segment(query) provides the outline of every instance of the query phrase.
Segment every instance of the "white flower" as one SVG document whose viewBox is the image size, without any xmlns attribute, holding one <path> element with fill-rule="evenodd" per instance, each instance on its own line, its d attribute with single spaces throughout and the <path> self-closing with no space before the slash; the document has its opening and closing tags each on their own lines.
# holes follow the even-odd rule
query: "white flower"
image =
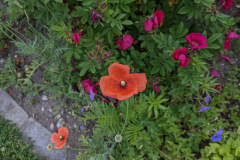
<svg viewBox="0 0 240 160">
<path fill-rule="evenodd" d="M 6 149 L 3 147 L 2 146 L 1 151 L 4 151 Z"/>
<path fill-rule="evenodd" d="M 117 142 L 121 142 L 122 140 L 122 136 L 118 134 L 115 136 L 115 141 Z"/>
</svg>

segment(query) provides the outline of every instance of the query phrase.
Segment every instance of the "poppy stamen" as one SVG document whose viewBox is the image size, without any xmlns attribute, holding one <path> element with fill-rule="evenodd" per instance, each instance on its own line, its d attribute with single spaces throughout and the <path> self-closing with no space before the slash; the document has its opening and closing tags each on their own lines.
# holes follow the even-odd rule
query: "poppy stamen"
<svg viewBox="0 0 240 160">
<path fill-rule="evenodd" d="M 125 81 L 121 81 L 120 83 L 120 87 L 125 88 L 126 86 L 126 82 Z"/>
<path fill-rule="evenodd" d="M 63 136 L 58 137 L 62 140 L 64 139 Z"/>
</svg>

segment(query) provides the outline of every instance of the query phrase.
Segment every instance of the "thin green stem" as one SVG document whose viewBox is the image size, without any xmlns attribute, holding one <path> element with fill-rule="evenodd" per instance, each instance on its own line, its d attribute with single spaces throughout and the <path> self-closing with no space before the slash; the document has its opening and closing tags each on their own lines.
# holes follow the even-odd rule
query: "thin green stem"
<svg viewBox="0 0 240 160">
<path fill-rule="evenodd" d="M 168 160 L 172 160 L 173 159 L 159 149 L 155 147 L 155 146 L 151 144 L 151 146 L 152 146 L 156 149 L 162 154 L 166 157 L 170 159 Z"/>
<path fill-rule="evenodd" d="M 120 135 L 122 135 L 124 128 L 125 128 L 128 116 L 128 103 L 129 103 L 127 98 L 127 114 L 123 128 Z"/>
</svg>

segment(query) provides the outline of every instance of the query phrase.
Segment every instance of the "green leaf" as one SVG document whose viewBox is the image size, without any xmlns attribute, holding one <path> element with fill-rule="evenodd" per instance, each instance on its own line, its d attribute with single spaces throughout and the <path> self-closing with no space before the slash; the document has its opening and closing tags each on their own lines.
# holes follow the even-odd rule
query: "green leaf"
<svg viewBox="0 0 240 160">
<path fill-rule="evenodd" d="M 111 22 L 111 26 L 112 28 L 116 25 L 117 21 L 115 20 L 114 20 Z"/>
<path fill-rule="evenodd" d="M 164 78 L 165 74 L 165 70 L 162 66 L 158 68 L 160 68 L 160 73 Z"/>
<path fill-rule="evenodd" d="M 118 15 L 115 19 L 116 21 L 121 19 L 125 17 L 126 14 L 122 14 Z"/>
<path fill-rule="evenodd" d="M 210 146 L 213 153 L 218 153 L 219 149 L 220 149 L 220 145 L 216 143 L 210 143 Z"/>
<path fill-rule="evenodd" d="M 82 69 L 80 73 L 80 77 L 84 75 L 85 75 L 86 72 L 89 68 L 89 66 L 87 66 L 83 68 Z"/>
<path fill-rule="evenodd" d="M 120 7 L 126 12 L 130 12 L 130 9 L 128 5 L 124 4 L 123 3 Z"/>
<path fill-rule="evenodd" d="M 93 36 L 93 30 L 91 26 L 89 26 L 87 30 L 88 37 L 89 36 L 92 40 Z"/>
<path fill-rule="evenodd" d="M 90 5 L 95 1 L 89 0 L 85 1 L 84 0 L 83 5 Z"/>
<path fill-rule="evenodd" d="M 108 36 L 108 41 L 111 45 L 113 37 L 113 34 L 112 31 L 108 32 L 107 38 Z"/>
<path fill-rule="evenodd" d="M 207 44 L 208 44 L 214 41 L 219 38 L 222 34 L 223 33 L 220 33 L 212 35 L 208 40 L 207 38 Z"/>
<path fill-rule="evenodd" d="M 219 49 L 221 47 L 215 44 L 208 44 L 208 47 L 206 48 L 211 49 Z"/>
<path fill-rule="evenodd" d="M 124 25 L 132 25 L 133 24 L 132 21 L 128 20 L 126 20 L 121 23 Z"/>
<path fill-rule="evenodd" d="M 240 157 L 240 145 L 237 149 L 236 147 L 235 155 L 238 157 Z"/>
<path fill-rule="evenodd" d="M 123 4 L 128 4 L 134 2 L 136 0 L 123 0 Z"/>
<path fill-rule="evenodd" d="M 161 37 L 154 35 L 152 36 L 153 38 L 156 42 L 162 44 L 160 43 L 164 43 L 163 39 Z"/>
<path fill-rule="evenodd" d="M 62 3 L 64 1 L 62 0 L 54 0 L 57 2 Z"/>
<path fill-rule="evenodd" d="M 107 0 L 108 3 L 119 3 L 119 0 Z"/>
<path fill-rule="evenodd" d="M 160 67 L 158 66 L 154 66 L 152 69 L 151 74 L 153 74 L 157 73 L 160 69 Z"/>
<path fill-rule="evenodd" d="M 59 31 L 64 31 L 64 29 L 60 27 L 55 25 L 51 25 L 50 29 L 52 30 Z"/>
<path fill-rule="evenodd" d="M 181 8 L 178 12 L 178 14 L 184 14 L 188 13 L 190 9 L 189 8 L 188 6 L 185 6 Z"/>
<path fill-rule="evenodd" d="M 45 5 L 51 0 L 42 0 L 42 1 Z"/>
<path fill-rule="evenodd" d="M 97 72 L 96 71 L 94 64 L 92 63 L 90 66 L 90 71 L 93 73 Z"/>
</svg>

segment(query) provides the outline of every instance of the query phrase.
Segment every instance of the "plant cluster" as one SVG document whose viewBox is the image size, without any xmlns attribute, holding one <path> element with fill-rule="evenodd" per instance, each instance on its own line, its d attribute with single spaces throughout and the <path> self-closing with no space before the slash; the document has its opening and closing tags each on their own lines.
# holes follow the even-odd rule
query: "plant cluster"
<svg viewBox="0 0 240 160">
<path fill-rule="evenodd" d="M 15 126 L 15 124 L 11 124 L 10 121 L 6 120 L 1 117 L 0 118 L 0 126 L 1 130 L 0 135 L 0 159 L 4 159 L 8 160 L 13 159 L 21 159 L 25 160 L 29 159 L 34 160 L 39 160 L 39 158 L 36 153 L 32 153 L 31 149 L 33 145 L 34 144 L 25 144 L 22 136 L 18 129 Z"/>
<path fill-rule="evenodd" d="M 212 141 L 222 141 L 222 134 L 228 136 L 229 130 L 235 130 L 239 125 L 239 108 L 235 106 L 240 102 L 239 96 L 240 92 L 238 84 L 240 76 L 238 66 L 229 72 L 227 85 L 217 83 L 218 72 L 214 70 L 209 71 L 209 63 L 219 61 L 231 62 L 230 56 L 235 52 L 233 43 L 239 43 L 239 29 L 236 24 L 240 19 L 231 17 L 220 12 L 220 9 L 228 10 L 237 3 L 230 0 L 225 0 L 220 2 L 212 0 L 165 0 L 161 1 L 149 0 L 14 0 L 15 4 L 7 0 L 9 7 L 6 13 L 12 13 L 14 8 L 25 17 L 30 30 L 25 30 L 25 34 L 16 31 L 6 22 L 0 22 L 4 35 L 12 34 L 18 40 L 13 42 L 18 48 L 17 52 L 25 56 L 32 55 L 33 59 L 28 71 L 21 78 L 17 79 L 16 86 L 25 91 L 29 95 L 36 95 L 41 90 L 58 97 L 71 100 L 78 108 L 74 112 L 78 113 L 83 112 L 84 116 L 78 119 L 81 121 L 94 120 L 98 123 L 93 127 L 93 136 L 87 138 L 82 136 L 79 140 L 84 148 L 78 155 L 77 159 L 167 159 L 199 159 L 200 150 Z M 58 133 L 54 133 L 51 141 L 57 144 L 57 149 L 62 148 L 66 143 L 68 132 L 67 128 L 61 128 Z M 10 71 L 14 68 L 9 59 L 0 76 L 1 86 L 8 84 L 5 89 L 12 84 L 3 80 L 15 75 Z M 43 65 L 45 66 L 43 83 L 33 83 L 31 77 L 36 70 Z M 215 152 L 205 153 L 214 157 Z M 83 109 L 81 105 L 88 105 Z M 204 152 L 201 157 L 206 158 Z M 234 133 L 229 136 L 234 138 Z M 37 30 L 43 30 L 42 34 Z"/>
</svg>

